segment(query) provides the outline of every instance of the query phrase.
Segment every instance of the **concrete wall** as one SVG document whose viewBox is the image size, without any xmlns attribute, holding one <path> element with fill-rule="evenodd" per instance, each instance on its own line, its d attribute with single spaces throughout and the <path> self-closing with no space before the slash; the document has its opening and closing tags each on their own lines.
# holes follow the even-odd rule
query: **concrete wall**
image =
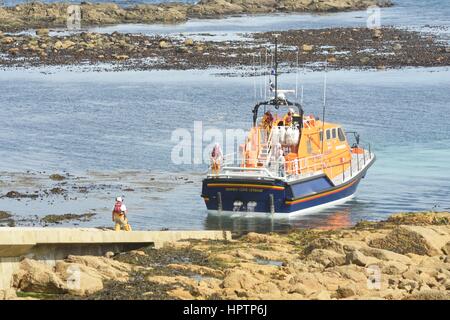
<svg viewBox="0 0 450 320">
<path fill-rule="evenodd" d="M 27 257 L 42 261 L 52 265 L 70 255 L 91 255 L 100 256 L 109 251 L 117 253 L 149 246 L 160 248 L 165 244 L 182 240 L 195 239 L 222 240 L 231 240 L 231 233 L 227 231 L 139 231 L 127 232 L 103 231 L 98 229 L 80 228 L 0 228 L 0 290 L 11 288 L 12 275 L 18 268 L 19 262 L 23 257 Z"/>
</svg>

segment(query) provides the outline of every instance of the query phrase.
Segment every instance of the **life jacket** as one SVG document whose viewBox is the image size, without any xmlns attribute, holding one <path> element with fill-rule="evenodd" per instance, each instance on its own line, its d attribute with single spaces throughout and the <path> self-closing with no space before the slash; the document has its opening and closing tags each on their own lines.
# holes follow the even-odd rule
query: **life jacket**
<svg viewBox="0 0 450 320">
<path fill-rule="evenodd" d="M 118 201 L 117 200 L 114 206 L 114 213 L 121 213 L 121 210 L 122 202 Z"/>
</svg>

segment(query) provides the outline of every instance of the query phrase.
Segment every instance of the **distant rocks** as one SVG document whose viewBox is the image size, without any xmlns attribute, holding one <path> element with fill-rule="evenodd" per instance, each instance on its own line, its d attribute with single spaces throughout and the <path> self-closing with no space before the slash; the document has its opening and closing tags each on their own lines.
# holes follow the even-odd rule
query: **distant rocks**
<svg viewBox="0 0 450 320">
<path fill-rule="evenodd" d="M 5 211 L 0 211 L 0 220 L 2 220 L 9 219 L 12 215 L 9 213 Z"/>
<path fill-rule="evenodd" d="M 5 194 L 5 197 L 10 198 L 20 199 L 21 198 L 36 198 L 39 196 L 36 194 L 23 193 L 16 191 L 10 191 Z"/>
<path fill-rule="evenodd" d="M 68 65 L 91 64 L 110 62 L 119 70 L 184 69 L 224 68 L 249 67 L 254 65 L 254 56 L 262 53 L 269 48 L 268 43 L 274 42 L 272 32 L 252 34 L 248 46 L 243 46 L 241 41 L 202 41 L 189 38 L 152 36 L 119 33 L 105 34 L 89 32 L 82 32 L 62 36 L 4 35 L 0 39 L 0 65 L 9 66 L 21 66 L 25 64 L 34 66 L 49 65 Z M 298 58 L 301 65 L 310 65 L 314 68 L 319 68 L 325 60 L 331 68 L 372 68 L 380 70 L 405 66 L 450 66 L 450 53 L 444 44 L 431 37 L 424 38 L 420 33 L 392 28 L 378 29 L 383 36 L 379 38 L 374 38 L 374 31 L 366 28 L 337 28 L 335 29 L 303 30 L 291 30 L 287 32 L 279 32 L 280 60 L 291 66 L 297 66 L 297 47 L 300 54 Z M 38 32 L 45 35 L 47 30 Z"/>
<path fill-rule="evenodd" d="M 56 214 L 47 215 L 40 219 L 41 222 L 45 224 L 58 224 L 63 222 L 74 221 L 89 221 L 97 214 L 93 213 L 87 213 L 83 214 L 70 214 L 54 215 Z"/>
<path fill-rule="evenodd" d="M 106 25 L 124 23 L 173 23 L 182 22 L 194 17 L 201 18 L 221 17 L 231 15 L 254 14 L 280 12 L 317 12 L 357 10 L 366 8 L 372 5 L 389 6 L 393 3 L 387 0 L 335 0 L 321 1 L 299 0 L 202 0 L 195 4 L 170 3 L 152 4 L 139 4 L 134 6 L 122 7 L 112 3 L 95 3 L 81 2 L 80 7 L 82 15 L 81 26 Z M 8 31 L 21 30 L 32 28 L 41 28 L 37 34 L 39 36 L 48 36 L 48 30 L 44 28 L 67 27 L 67 10 L 69 3 L 51 3 L 45 4 L 37 2 L 32 2 L 9 7 L 0 7 L 0 29 Z"/>
<path fill-rule="evenodd" d="M 50 179 L 54 181 L 62 181 L 66 179 L 66 177 L 62 175 L 58 174 L 53 174 L 49 176 Z M 61 41 L 59 41 L 61 44 L 62 45 Z M 41 46 L 42 48 L 42 45 Z"/>
</svg>

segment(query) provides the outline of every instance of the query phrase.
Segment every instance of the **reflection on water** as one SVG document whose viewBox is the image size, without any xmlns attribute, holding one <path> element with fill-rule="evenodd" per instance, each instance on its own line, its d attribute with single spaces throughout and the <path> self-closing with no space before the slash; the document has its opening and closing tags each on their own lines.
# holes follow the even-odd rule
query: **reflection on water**
<svg viewBox="0 0 450 320">
<path fill-rule="evenodd" d="M 232 215 L 208 214 L 205 223 L 205 228 L 210 230 L 219 229 L 231 230 L 238 234 L 244 234 L 250 232 L 257 232 L 262 233 L 273 232 L 284 233 L 294 229 L 315 228 L 325 230 L 331 230 L 348 227 L 352 225 L 352 219 L 350 207 L 350 200 L 348 205 L 342 205 L 327 209 L 315 214 L 311 214 L 286 218 L 254 217 L 250 217 L 243 215 Z"/>
</svg>

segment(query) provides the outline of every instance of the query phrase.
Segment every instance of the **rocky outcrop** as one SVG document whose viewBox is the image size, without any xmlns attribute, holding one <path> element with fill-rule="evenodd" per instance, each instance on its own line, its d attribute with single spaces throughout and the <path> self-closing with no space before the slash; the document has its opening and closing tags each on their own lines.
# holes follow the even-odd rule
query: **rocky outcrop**
<svg viewBox="0 0 450 320">
<path fill-rule="evenodd" d="M 391 1 L 361 0 L 290 0 L 202 0 L 197 5 L 189 7 L 188 14 L 192 16 L 211 17 L 238 14 L 250 14 L 280 12 L 329 12 L 364 9 L 372 5 L 385 6 L 393 5 Z"/>
<path fill-rule="evenodd" d="M 80 6 L 81 14 L 81 25 L 85 26 L 118 24 L 123 23 L 173 23 L 182 22 L 192 17 L 208 18 L 242 14 L 251 14 L 281 12 L 326 11 L 335 11 L 363 9 L 371 5 L 387 6 L 392 4 L 387 0 L 277 0 L 203 0 L 193 5 L 177 3 L 165 3 L 156 5 L 144 4 L 127 7 L 122 7 L 112 3 L 98 3 L 94 4 L 82 2 Z M 69 3 L 55 3 L 45 4 L 37 2 L 33 2 L 10 7 L 0 7 L 0 30 L 21 30 L 29 28 L 56 27 L 67 27 L 67 14 Z"/>
<path fill-rule="evenodd" d="M 0 38 L 0 66 L 51 66 L 72 65 L 70 66 L 107 64 L 114 70 L 194 69 L 217 68 L 233 68 L 242 72 L 249 67 L 254 67 L 254 57 L 268 50 L 273 40 L 273 32 L 253 33 L 245 46 L 239 41 L 200 41 L 178 36 L 166 37 L 155 35 L 123 34 L 115 31 L 111 34 L 87 32 L 74 33 L 69 35 L 47 35 L 48 29 L 38 29 L 35 34 L 3 34 Z M 366 28 L 335 28 L 337 29 L 297 30 L 284 31 L 279 33 L 280 60 L 289 67 L 296 68 L 298 63 L 309 68 L 321 68 L 322 62 L 327 60 L 329 68 L 345 69 L 362 68 L 397 68 L 405 66 L 450 66 L 450 52 L 446 51 L 446 44 L 434 37 L 429 36 L 425 37 L 421 33 L 391 28 L 380 28 L 383 35 L 381 39 L 373 39 L 373 30 Z M 27 198 L 34 199 L 56 193 L 66 196 L 70 190 L 66 188 L 57 187 L 42 193 L 22 193 L 15 191 L 8 192 L 5 196 L 13 199 Z M 416 217 L 417 223 L 426 223 L 427 218 L 441 224 L 446 222 L 445 218 L 433 213 L 433 217 Z M 396 225 L 414 223 L 401 215 L 398 215 L 389 222 Z M 396 52 L 393 47 L 398 42 L 402 42 L 402 49 Z M 293 48 L 299 48 L 298 57 Z M 56 179 L 65 177 L 56 175 Z"/>
<path fill-rule="evenodd" d="M 103 257 L 83 256 L 70 256 L 66 259 L 58 262 L 52 266 L 45 263 L 27 258 L 23 259 L 20 263 L 19 269 L 13 276 L 13 287 L 24 292 L 33 292 L 51 294 L 70 294 L 78 296 L 83 296 L 92 294 L 103 289 L 103 281 L 108 280 L 123 282 L 128 281 L 128 274 L 133 268 L 126 264 Z"/>
<path fill-rule="evenodd" d="M 445 247 L 450 239 L 449 228 L 437 226 L 432 227 L 414 226 L 399 226 L 392 231 L 386 236 L 382 238 L 370 241 L 370 246 L 387 250 L 402 254 L 410 253 L 433 256 L 443 254 L 443 250 L 447 250 Z"/>
<path fill-rule="evenodd" d="M 445 249 L 450 241 L 450 225 L 442 224 L 435 220 L 430 220 L 431 224 L 418 226 L 392 224 L 392 221 L 362 224 L 350 229 L 329 231 L 311 230 L 295 231 L 286 235 L 250 233 L 240 239 L 226 242 L 215 242 L 205 241 L 185 242 L 158 250 L 147 248 L 117 255 L 112 258 L 71 256 L 52 267 L 29 259 L 22 260 L 20 269 L 14 276 L 15 288 L 22 291 L 56 293 L 60 297 L 91 299 L 108 299 L 112 297 L 140 299 L 307 299 L 321 300 L 336 299 L 450 299 L 450 257 Z M 75 269 L 79 285 L 76 290 L 72 284 Z M 119 261 L 129 261 L 134 267 Z M 416 219 L 412 213 L 410 220 Z"/>
</svg>

